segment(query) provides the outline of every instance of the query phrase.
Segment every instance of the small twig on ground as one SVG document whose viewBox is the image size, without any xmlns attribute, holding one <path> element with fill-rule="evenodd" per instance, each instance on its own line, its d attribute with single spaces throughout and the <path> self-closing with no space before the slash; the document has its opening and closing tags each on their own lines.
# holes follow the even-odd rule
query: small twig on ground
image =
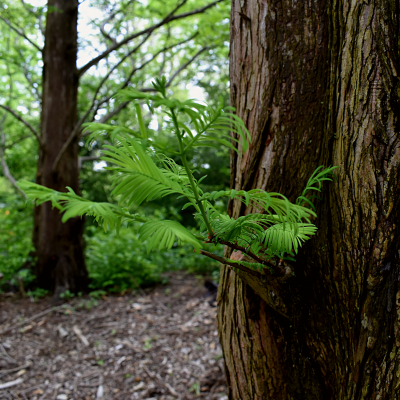
<svg viewBox="0 0 400 400">
<path fill-rule="evenodd" d="M 4 355 L 8 361 L 9 363 L 14 364 L 18 364 L 16 360 L 8 354 L 6 350 L 5 349 L 1 343 L 0 345 L 0 349 L 1 351 Z"/>
<path fill-rule="evenodd" d="M 23 380 L 22 378 L 18 378 L 18 379 L 1 384 L 0 385 L 0 390 L 8 388 L 19 384 L 23 382 Z"/>
<path fill-rule="evenodd" d="M 52 307 L 27 319 L 9 327 L 1 331 L 0 330 L 0 335 L 2 335 L 23 325 L 25 325 L 30 322 L 43 316 L 53 311 L 55 311 L 60 307 Z"/>
<path fill-rule="evenodd" d="M 10 373 L 16 372 L 29 367 L 31 366 L 31 363 L 27 363 L 27 364 L 22 365 L 18 367 L 13 368 L 6 370 L 1 370 L 0 373 L 0 377 L 2 377 Z"/>
<path fill-rule="evenodd" d="M 89 342 L 87 338 L 84 336 L 82 332 L 78 326 L 74 325 L 72 328 L 72 329 L 74 332 L 86 347 L 89 346 Z"/>
</svg>

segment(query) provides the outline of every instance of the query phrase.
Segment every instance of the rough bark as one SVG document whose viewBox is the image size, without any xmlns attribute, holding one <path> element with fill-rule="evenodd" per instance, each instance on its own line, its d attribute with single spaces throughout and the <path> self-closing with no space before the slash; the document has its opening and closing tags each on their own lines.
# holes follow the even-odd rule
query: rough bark
<svg viewBox="0 0 400 400">
<path fill-rule="evenodd" d="M 64 153 L 57 167 L 53 170 L 54 162 L 63 145 L 70 135 L 77 120 L 77 108 L 78 78 L 76 66 L 77 52 L 77 30 L 78 0 L 50 0 L 48 4 L 49 10 L 46 21 L 43 78 L 43 90 L 41 124 L 41 144 L 38 163 L 37 183 L 64 192 L 67 185 L 79 193 L 78 146 L 76 137 Z M 72 292 L 83 290 L 87 284 L 87 274 L 84 260 L 82 235 L 83 231 L 83 220 L 76 218 L 62 224 L 59 212 L 47 203 L 35 208 L 34 243 L 37 257 L 36 272 L 39 286 L 53 290 L 58 294 L 68 289 Z"/>
<path fill-rule="evenodd" d="M 394 1 L 318 0 L 314 1 L 276 0 L 233 0 L 231 19 L 231 103 L 247 124 L 253 139 L 250 149 L 242 156 L 232 156 L 232 187 L 238 190 L 257 188 L 281 192 L 292 200 L 300 193 L 308 178 L 318 165 L 338 165 L 337 182 L 327 185 L 317 206 L 319 231 L 298 256 L 294 276 L 281 284 L 271 279 L 267 292 L 265 282 L 222 268 L 219 295 L 219 331 L 225 357 L 231 399 L 352 399 L 400 399 L 400 308 L 398 227 L 400 222 L 399 194 L 400 182 L 399 167 L 400 101 L 399 3 Z M 235 217 L 250 211 L 237 202 L 232 202 L 228 211 Z M 275 298 L 279 299 L 279 305 L 272 304 Z"/>
</svg>

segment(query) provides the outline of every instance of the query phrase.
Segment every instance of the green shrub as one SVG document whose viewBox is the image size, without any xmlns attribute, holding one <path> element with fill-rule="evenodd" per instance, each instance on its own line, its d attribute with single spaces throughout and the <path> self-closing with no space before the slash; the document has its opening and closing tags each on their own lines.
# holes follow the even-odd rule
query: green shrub
<svg viewBox="0 0 400 400">
<path fill-rule="evenodd" d="M 121 228 L 119 236 L 114 232 L 106 234 L 98 229 L 91 227 L 92 230 L 96 229 L 94 236 L 86 236 L 87 247 L 86 250 L 86 259 L 89 275 L 92 281 L 90 287 L 94 289 L 103 288 L 112 291 L 122 291 L 129 288 L 134 288 L 140 286 L 147 286 L 155 283 L 161 280 L 160 274 L 162 271 L 161 265 L 162 258 L 158 253 L 146 255 L 145 247 L 138 241 L 135 232 L 127 228 Z"/>
<path fill-rule="evenodd" d="M 196 256 L 189 246 L 173 248 L 167 251 L 155 251 L 147 253 L 146 244 L 138 241 L 138 228 L 133 226 L 121 228 L 118 236 L 115 232 L 107 233 L 93 226 L 87 228 L 86 243 L 86 260 L 92 289 L 98 289 L 103 288 L 109 291 L 121 291 L 131 288 L 146 287 L 162 281 L 162 272 L 183 270 L 200 275 L 214 275 L 219 271 L 219 264 L 206 258 L 202 259 Z M 209 244 L 210 248 L 215 246 Z"/>
<path fill-rule="evenodd" d="M 4 204 L 0 197 L 0 270 L 4 275 L 3 282 L 13 280 L 12 284 L 18 284 L 19 278 L 25 281 L 29 281 L 33 278 L 30 273 L 21 271 L 17 276 L 17 272 L 26 261 L 34 261 L 29 259 L 29 254 L 33 249 L 31 236 L 33 227 L 32 204 L 25 204 L 23 200 L 10 196 Z"/>
</svg>

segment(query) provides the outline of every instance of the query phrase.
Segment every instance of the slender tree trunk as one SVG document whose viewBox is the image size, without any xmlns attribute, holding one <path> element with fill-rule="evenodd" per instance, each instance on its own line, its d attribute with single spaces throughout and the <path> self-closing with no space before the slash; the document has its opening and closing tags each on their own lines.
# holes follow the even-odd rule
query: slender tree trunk
<svg viewBox="0 0 400 400">
<path fill-rule="evenodd" d="M 77 139 L 66 150 L 56 168 L 52 169 L 54 162 L 61 148 L 71 134 L 77 118 L 77 106 L 78 80 L 76 70 L 77 48 L 77 30 L 78 0 L 49 0 L 45 36 L 43 79 L 43 91 L 41 125 L 41 145 L 38 164 L 37 183 L 64 192 L 67 185 L 77 192 L 79 191 L 78 148 Z M 83 220 L 77 218 L 70 220 L 65 224 L 61 222 L 61 214 L 47 203 L 35 208 L 34 244 L 37 252 L 36 274 L 39 286 L 53 290 L 58 294 L 67 289 L 74 292 L 85 289 L 87 282 L 87 274 L 84 260 L 82 235 L 83 231 Z"/>
<path fill-rule="evenodd" d="M 326 185 L 317 209 L 319 231 L 298 256 L 294 269 L 295 275 L 286 281 L 272 277 L 267 281 L 222 269 L 219 297 L 219 331 L 225 357 L 231 399 L 325 399 L 346 400 L 371 399 L 400 399 L 400 336 L 399 239 L 400 209 L 399 205 L 400 173 L 400 99 L 399 2 L 387 0 L 368 1 L 344 0 L 233 0 L 231 20 L 231 103 L 246 123 L 253 138 L 251 148 L 242 156 L 232 158 L 232 185 L 236 190 L 257 188 L 281 192 L 293 201 L 300 193 L 311 173 L 320 165 L 337 165 L 337 181 Z M 251 210 L 234 201 L 230 206 L 230 214 L 236 217 Z"/>
</svg>

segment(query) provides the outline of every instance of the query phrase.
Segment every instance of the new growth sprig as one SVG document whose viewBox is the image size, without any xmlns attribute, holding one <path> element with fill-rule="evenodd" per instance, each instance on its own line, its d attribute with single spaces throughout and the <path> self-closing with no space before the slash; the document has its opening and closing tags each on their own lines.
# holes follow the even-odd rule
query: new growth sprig
<svg viewBox="0 0 400 400">
<path fill-rule="evenodd" d="M 282 274 L 278 259 L 291 260 L 305 241 L 315 234 L 317 228 L 311 221 L 316 217 L 312 191 L 321 191 L 322 182 L 332 180 L 334 167 L 318 167 L 309 180 L 304 190 L 294 204 L 279 193 L 269 193 L 260 189 L 247 191 L 234 189 L 209 193 L 201 190 L 201 180 L 195 179 L 188 157 L 189 152 L 203 146 L 212 147 L 226 146 L 237 152 L 247 151 L 250 140 L 250 135 L 242 120 L 235 115 L 232 108 L 220 106 L 215 108 L 191 99 L 182 102 L 169 96 L 166 87 L 166 78 L 153 81 L 154 93 L 144 93 L 130 88 L 120 91 L 116 100 L 133 103 L 137 118 L 137 130 L 113 125 L 94 123 L 86 125 L 86 130 L 91 131 L 89 142 L 105 140 L 109 143 L 104 146 L 102 158 L 107 164 L 107 169 L 113 171 L 113 188 L 111 194 L 118 200 L 118 204 L 93 202 L 76 195 L 69 187 L 64 194 L 24 180 L 19 184 L 29 198 L 40 204 L 49 201 L 63 213 L 63 222 L 75 216 L 91 215 L 106 229 L 118 229 L 124 221 L 140 223 L 139 238 L 147 243 L 148 251 L 168 249 L 177 244 L 189 244 L 199 253 L 241 270 L 254 274 L 254 270 Z M 129 213 L 131 208 L 169 195 L 187 198 L 187 202 L 183 208 L 191 207 L 199 224 L 199 231 L 195 235 L 177 221 L 164 220 L 150 221 L 144 216 Z M 224 197 L 237 200 L 260 211 L 234 219 L 219 211 L 214 205 L 217 199 Z M 142 115 L 142 105 L 146 105 L 152 114 L 160 110 L 166 115 L 167 132 L 163 136 L 146 128 Z M 227 259 L 201 249 L 204 242 L 228 246 L 251 258 L 252 262 Z M 174 161 L 170 156 L 180 157 L 180 164 Z"/>
</svg>

